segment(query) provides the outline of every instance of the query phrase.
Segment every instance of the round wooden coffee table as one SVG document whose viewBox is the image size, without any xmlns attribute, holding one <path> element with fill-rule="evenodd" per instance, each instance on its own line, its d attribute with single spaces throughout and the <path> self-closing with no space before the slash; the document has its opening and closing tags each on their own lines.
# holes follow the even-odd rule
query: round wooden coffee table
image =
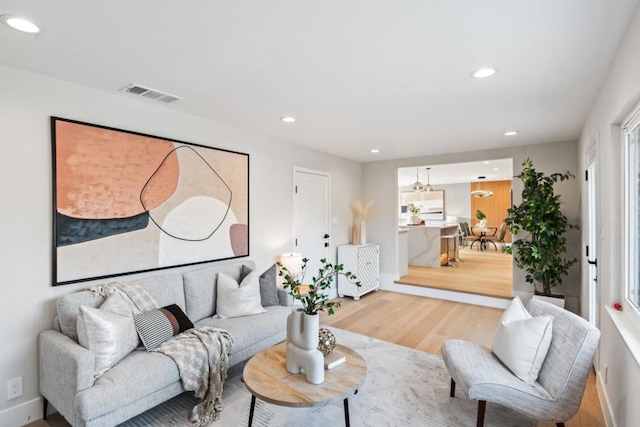
<svg viewBox="0 0 640 427">
<path fill-rule="evenodd" d="M 276 405 L 292 407 L 310 407 L 321 406 L 342 400 L 344 405 L 345 423 L 350 426 L 349 418 L 348 397 L 356 394 L 363 383 L 366 375 L 366 364 L 363 358 L 355 351 L 338 343 L 335 349 L 346 355 L 346 362 L 329 370 L 325 370 L 325 378 L 322 384 L 315 385 L 307 381 L 304 373 L 298 374 L 291 374 L 286 369 L 286 343 L 282 343 L 258 353 L 249 360 L 243 370 L 243 382 L 252 395 L 248 426 L 252 425 L 256 398 Z"/>
</svg>

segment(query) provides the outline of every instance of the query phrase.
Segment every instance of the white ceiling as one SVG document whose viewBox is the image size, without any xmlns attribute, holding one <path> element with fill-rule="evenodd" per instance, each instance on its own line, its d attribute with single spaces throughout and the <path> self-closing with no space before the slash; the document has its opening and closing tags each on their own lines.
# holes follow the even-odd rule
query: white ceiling
<svg viewBox="0 0 640 427">
<path fill-rule="evenodd" d="M 271 0 L 217 1 L 121 0 L 99 1 L 71 0 L 0 0 L 0 12 L 27 15 L 44 30 L 37 36 L 22 34 L 0 24 L 0 63 L 36 72 L 112 93 L 132 82 L 184 97 L 184 101 L 158 106 L 209 118 L 273 138 L 310 147 L 362 162 L 576 139 L 638 0 L 546 0 L 526 1 L 500 0 Z M 499 69 L 495 76 L 482 80 L 470 79 L 469 72 L 488 65 Z M 294 124 L 283 124 L 278 118 L 291 114 L 299 120 Z M 512 128 L 522 132 L 513 138 L 501 135 Z M 373 147 L 382 151 L 376 155 L 368 153 Z"/>
<path fill-rule="evenodd" d="M 513 180 L 513 159 L 498 159 L 474 162 L 445 164 L 441 165 L 421 165 L 417 167 L 398 168 L 398 187 L 411 186 L 416 180 L 416 172 L 418 172 L 418 177 L 420 182 L 426 186 L 428 182 L 432 187 L 440 185 L 488 181 Z M 430 168 L 428 175 L 426 168 Z M 482 176 L 486 177 L 484 179 L 480 178 Z"/>
</svg>

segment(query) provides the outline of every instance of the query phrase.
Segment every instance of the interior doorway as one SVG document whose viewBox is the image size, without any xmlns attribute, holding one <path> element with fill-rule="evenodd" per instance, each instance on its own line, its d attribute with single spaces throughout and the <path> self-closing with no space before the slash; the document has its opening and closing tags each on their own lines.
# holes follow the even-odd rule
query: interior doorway
<svg viewBox="0 0 640 427">
<path fill-rule="evenodd" d="M 505 235 L 500 237 L 502 225 L 512 204 L 511 182 L 513 177 L 513 159 L 495 159 L 475 162 L 433 165 L 422 165 L 398 169 L 397 252 L 399 278 L 396 283 L 413 285 L 502 298 L 511 298 L 513 286 L 513 259 L 503 249 L 510 244 L 511 235 L 504 225 Z M 450 233 L 452 224 L 456 226 L 462 224 L 468 225 L 471 235 L 457 238 L 458 248 L 455 257 L 454 267 L 442 266 L 447 259 L 445 242 L 451 240 L 437 231 Z M 430 204 L 424 203 L 413 203 L 417 208 L 402 201 L 424 200 L 419 194 L 426 188 L 442 194 L 442 202 L 437 204 L 441 215 L 437 218 L 430 212 L 422 212 Z M 426 251 L 442 257 L 432 263 L 423 263 Z M 486 216 L 486 227 L 482 229 L 476 216 L 478 209 Z M 481 245 L 483 238 L 491 240 Z M 419 210 L 418 215 L 410 210 Z"/>
</svg>

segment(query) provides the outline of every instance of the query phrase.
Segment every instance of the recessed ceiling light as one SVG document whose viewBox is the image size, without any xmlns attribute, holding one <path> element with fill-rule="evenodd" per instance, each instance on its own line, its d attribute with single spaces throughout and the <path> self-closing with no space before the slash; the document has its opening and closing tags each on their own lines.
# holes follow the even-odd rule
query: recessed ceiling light
<svg viewBox="0 0 640 427">
<path fill-rule="evenodd" d="M 370 153 L 372 153 L 376 154 L 380 152 L 380 150 L 378 149 L 372 149 L 371 148 Z"/>
<path fill-rule="evenodd" d="M 487 164 L 491 163 L 489 162 L 491 161 L 485 161 L 482 163 Z"/>
<path fill-rule="evenodd" d="M 282 121 L 286 123 L 294 123 L 296 121 L 295 117 L 289 116 L 283 116 L 285 117 L 281 117 L 281 121 Z"/>
<path fill-rule="evenodd" d="M 0 20 L 6 25 L 16 30 L 23 32 L 30 33 L 34 34 L 40 32 L 40 28 L 36 25 L 30 21 L 24 18 L 14 15 L 6 14 L 8 15 L 1 15 Z"/>
<path fill-rule="evenodd" d="M 489 77 L 495 74 L 496 70 L 492 68 L 483 68 L 475 71 L 470 74 L 471 77 L 479 79 Z"/>
<path fill-rule="evenodd" d="M 519 132 L 520 131 L 513 130 L 512 131 L 508 131 L 504 132 L 504 135 L 507 136 L 513 136 L 518 134 Z"/>
<path fill-rule="evenodd" d="M 495 171 L 499 171 L 499 168 L 494 168 L 491 170 Z"/>
</svg>

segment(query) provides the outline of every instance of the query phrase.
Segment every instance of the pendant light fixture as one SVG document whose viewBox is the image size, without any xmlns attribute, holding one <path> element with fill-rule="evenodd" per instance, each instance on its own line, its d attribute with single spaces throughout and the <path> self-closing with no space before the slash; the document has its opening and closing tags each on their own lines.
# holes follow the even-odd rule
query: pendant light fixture
<svg viewBox="0 0 640 427">
<path fill-rule="evenodd" d="M 481 198 L 485 198 L 493 196 L 493 192 L 489 190 L 483 190 L 479 189 L 477 190 L 471 191 L 471 195 L 472 197 Z M 479 175 L 478 180 L 482 180 L 486 178 L 485 176 L 480 176 Z"/>
<path fill-rule="evenodd" d="M 474 197 L 480 198 L 484 198 L 493 196 L 494 193 L 488 190 L 475 190 L 471 192 L 471 196 Z"/>
<path fill-rule="evenodd" d="M 426 167 L 427 173 L 427 180 L 428 180 L 427 184 L 424 188 L 423 190 L 429 192 L 433 191 L 433 189 L 430 185 L 430 167 L 428 167 L 427 169 Z"/>
<path fill-rule="evenodd" d="M 420 168 L 416 167 L 416 182 L 411 185 L 411 189 L 416 192 L 418 192 L 423 191 L 424 187 L 424 185 L 420 182 L 419 181 L 418 171 L 419 169 Z"/>
</svg>

